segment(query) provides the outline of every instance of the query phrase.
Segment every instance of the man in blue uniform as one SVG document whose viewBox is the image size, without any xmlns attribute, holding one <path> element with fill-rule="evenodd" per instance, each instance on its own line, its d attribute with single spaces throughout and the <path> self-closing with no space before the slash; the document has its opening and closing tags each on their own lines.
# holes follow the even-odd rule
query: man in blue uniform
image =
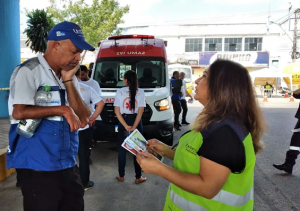
<svg viewBox="0 0 300 211">
<path fill-rule="evenodd" d="M 174 126 L 175 130 L 180 130 L 179 116 L 181 112 L 181 104 L 180 102 L 182 94 L 181 90 L 182 86 L 182 80 L 179 79 L 179 74 L 178 70 L 173 72 L 173 76 L 170 80 L 171 85 L 172 87 L 172 91 L 173 93 L 171 98 L 174 112 Z"/>
<path fill-rule="evenodd" d="M 23 196 L 23 202 L 24 210 L 32 211 L 39 210 L 47 211 L 64 210 L 80 211 L 84 210 L 84 203 L 83 199 L 84 191 L 80 178 L 76 164 L 76 156 L 78 149 L 78 129 L 87 125 L 91 112 L 89 108 L 83 101 L 78 91 L 79 87 L 78 82 L 75 76 L 81 56 L 82 50 L 95 50 L 92 46 L 85 41 L 82 31 L 78 25 L 70 22 L 63 22 L 56 25 L 48 34 L 48 44 L 47 49 L 44 55 L 41 54 L 17 67 L 12 74 L 10 82 L 9 111 L 11 118 L 11 127 L 9 133 L 9 145 L 7 153 L 7 168 L 16 168 Z M 37 128 L 33 133 L 32 137 L 26 138 L 21 134 L 16 132 L 21 119 L 23 125 L 35 120 L 42 119 Z M 47 98 L 42 101 L 39 97 L 46 93 Z"/>
</svg>

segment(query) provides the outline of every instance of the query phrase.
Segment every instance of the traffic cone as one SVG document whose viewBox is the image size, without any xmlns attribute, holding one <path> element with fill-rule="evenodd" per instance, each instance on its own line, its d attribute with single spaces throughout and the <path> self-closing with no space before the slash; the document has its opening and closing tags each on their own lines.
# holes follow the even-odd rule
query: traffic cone
<svg viewBox="0 0 300 211">
<path fill-rule="evenodd" d="M 267 97 L 267 93 L 265 91 L 264 95 L 263 102 L 268 102 Z"/>
<path fill-rule="evenodd" d="M 293 93 L 291 93 L 290 101 L 288 102 L 296 102 L 294 100 Z"/>
<path fill-rule="evenodd" d="M 288 94 L 287 90 L 284 96 L 284 98 L 289 98 Z"/>
</svg>

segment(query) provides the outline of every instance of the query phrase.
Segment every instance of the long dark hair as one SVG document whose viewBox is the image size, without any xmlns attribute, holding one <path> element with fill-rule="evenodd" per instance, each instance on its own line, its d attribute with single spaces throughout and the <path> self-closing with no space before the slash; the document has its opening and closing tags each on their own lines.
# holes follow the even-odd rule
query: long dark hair
<svg viewBox="0 0 300 211">
<path fill-rule="evenodd" d="M 129 84 L 130 97 L 130 102 L 131 110 L 134 111 L 135 109 L 135 99 L 136 93 L 138 89 L 137 75 L 135 71 L 131 70 L 127 70 L 129 71 L 126 71 L 123 77 L 126 79 L 128 84 Z"/>
<path fill-rule="evenodd" d="M 208 88 L 208 98 L 205 107 L 195 120 L 193 127 L 193 130 L 197 131 L 201 131 L 211 124 L 219 122 L 227 118 L 232 118 L 237 120 L 247 127 L 251 135 L 255 152 L 256 153 L 262 150 L 263 146 L 261 139 L 261 137 L 265 131 L 266 125 L 265 120 L 258 105 L 255 95 L 255 92 L 248 72 L 241 64 L 227 60 L 218 60 L 210 65 L 207 78 Z"/>
</svg>

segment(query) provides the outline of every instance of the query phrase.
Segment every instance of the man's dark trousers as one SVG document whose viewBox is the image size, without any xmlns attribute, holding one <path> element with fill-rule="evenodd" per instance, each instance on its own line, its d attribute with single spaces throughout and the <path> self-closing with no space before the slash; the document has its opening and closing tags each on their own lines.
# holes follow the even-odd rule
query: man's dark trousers
<svg viewBox="0 0 300 211">
<path fill-rule="evenodd" d="M 286 164 L 295 165 L 295 159 L 296 161 L 298 154 L 299 156 L 300 142 L 300 132 L 294 132 L 291 138 L 290 147 L 286 154 L 286 160 L 285 162 Z M 298 120 L 294 128 L 295 129 L 299 129 L 300 127 L 300 120 Z"/>
<path fill-rule="evenodd" d="M 174 113 L 174 124 L 175 126 L 179 125 L 179 116 L 181 112 L 181 105 L 180 100 L 172 100 L 173 107 Z"/>
<path fill-rule="evenodd" d="M 188 109 L 186 100 L 184 99 L 182 99 L 180 100 L 182 109 L 183 110 L 182 115 L 182 122 L 186 122 L 186 117 Z"/>
<path fill-rule="evenodd" d="M 78 150 L 79 166 L 79 171 L 82 183 L 84 187 L 86 186 L 89 181 L 90 173 L 89 161 L 90 155 L 90 149 L 93 137 L 93 129 L 91 128 L 87 128 L 87 129 L 79 131 L 79 146 Z"/>
<path fill-rule="evenodd" d="M 23 203 L 24 211 L 83 211 L 84 209 L 84 190 L 80 178 L 78 169 L 77 165 L 73 167 L 57 171 L 38 171 L 30 169 L 16 169 L 18 176 L 18 181 L 20 184 L 23 197 Z"/>
</svg>

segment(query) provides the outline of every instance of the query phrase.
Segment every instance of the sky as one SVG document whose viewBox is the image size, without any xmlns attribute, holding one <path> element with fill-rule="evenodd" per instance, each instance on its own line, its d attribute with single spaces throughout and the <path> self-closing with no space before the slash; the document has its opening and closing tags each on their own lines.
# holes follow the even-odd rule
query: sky
<svg viewBox="0 0 300 211">
<path fill-rule="evenodd" d="M 224 19 L 224 17 L 239 17 L 247 15 L 257 15 L 263 20 L 267 21 L 269 15 L 269 20 L 275 21 L 287 14 L 291 5 L 293 9 L 300 8 L 300 0 L 118 0 L 121 6 L 130 5 L 130 12 L 123 17 L 125 23 L 121 26 L 130 26 L 148 24 L 158 24 L 187 23 L 191 23 L 200 22 L 204 20 L 209 21 L 216 21 Z M 26 17 L 24 11 L 24 7 L 29 10 L 46 8 L 49 4 L 49 0 L 20 0 L 21 20 L 21 32 L 26 26 Z M 86 0 L 87 4 L 93 0 Z"/>
</svg>

